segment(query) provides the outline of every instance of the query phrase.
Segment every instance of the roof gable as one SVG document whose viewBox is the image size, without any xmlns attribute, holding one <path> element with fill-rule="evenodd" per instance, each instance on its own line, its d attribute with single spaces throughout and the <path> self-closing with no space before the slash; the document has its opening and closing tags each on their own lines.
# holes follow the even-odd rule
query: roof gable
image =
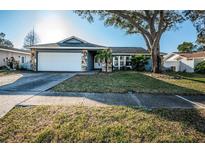
<svg viewBox="0 0 205 154">
<path fill-rule="evenodd" d="M 42 44 L 38 44 L 30 47 L 30 48 L 34 48 L 49 49 L 96 49 L 94 50 L 101 49 L 106 49 L 107 47 L 91 43 L 90 43 L 79 38 L 74 36 L 70 36 L 72 37 L 67 38 L 56 43 Z"/>
<path fill-rule="evenodd" d="M 180 55 L 176 53 L 171 53 L 169 54 L 164 56 L 164 61 L 176 61 L 176 57 L 177 59 Z"/>
<path fill-rule="evenodd" d="M 74 43 L 75 45 L 75 43 L 78 44 L 85 43 L 89 43 L 87 42 L 86 41 L 74 36 L 72 36 L 67 38 L 63 40 L 62 40 L 59 42 L 57 43 L 70 44 Z"/>
<path fill-rule="evenodd" d="M 68 40 L 67 40 L 62 43 L 84 43 L 79 40 L 73 38 Z"/>
</svg>

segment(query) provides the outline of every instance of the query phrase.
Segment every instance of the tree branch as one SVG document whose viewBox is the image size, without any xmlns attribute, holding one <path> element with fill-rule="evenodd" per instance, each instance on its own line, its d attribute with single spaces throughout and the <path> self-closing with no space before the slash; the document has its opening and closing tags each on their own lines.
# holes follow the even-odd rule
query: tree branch
<svg viewBox="0 0 205 154">
<path fill-rule="evenodd" d="M 133 19 L 133 18 L 128 15 L 123 13 L 124 11 L 111 10 L 108 12 L 115 14 L 116 14 L 121 17 L 127 20 L 129 20 L 130 23 L 134 26 L 142 33 L 147 36 L 151 41 L 152 39 L 151 34 L 146 30 L 139 25 L 139 23 L 138 23 L 134 20 Z"/>
<path fill-rule="evenodd" d="M 143 37 L 147 46 L 149 52 L 151 49 L 151 47 L 149 42 L 147 38 L 143 33 L 142 35 Z"/>
</svg>

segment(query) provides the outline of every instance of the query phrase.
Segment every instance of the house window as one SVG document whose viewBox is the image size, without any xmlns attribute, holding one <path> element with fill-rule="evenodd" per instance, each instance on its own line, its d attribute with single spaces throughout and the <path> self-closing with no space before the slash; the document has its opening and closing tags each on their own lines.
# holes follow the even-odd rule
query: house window
<svg viewBox="0 0 205 154">
<path fill-rule="evenodd" d="M 120 60 L 123 60 L 123 56 L 120 56 Z"/>
<path fill-rule="evenodd" d="M 118 67 L 116 66 L 118 66 L 118 61 L 114 61 L 114 66 Z"/>
<path fill-rule="evenodd" d="M 21 63 L 25 63 L 25 58 L 23 57 L 21 57 Z"/>
<path fill-rule="evenodd" d="M 115 55 L 114 60 L 118 60 L 118 57 L 116 56 Z"/>
<path fill-rule="evenodd" d="M 124 62 L 122 60 L 120 63 L 121 68 L 123 65 L 124 67 Z"/>
<path fill-rule="evenodd" d="M 126 61 L 131 61 L 131 56 L 126 56 Z"/>
</svg>

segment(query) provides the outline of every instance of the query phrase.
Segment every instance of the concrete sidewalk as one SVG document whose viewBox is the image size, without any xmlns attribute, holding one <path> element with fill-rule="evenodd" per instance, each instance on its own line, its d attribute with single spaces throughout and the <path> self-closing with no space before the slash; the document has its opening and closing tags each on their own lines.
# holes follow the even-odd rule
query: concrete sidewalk
<svg viewBox="0 0 205 154">
<path fill-rule="evenodd" d="M 150 109 L 157 108 L 205 108 L 205 96 L 189 96 L 167 95 L 152 94 L 134 93 L 85 93 L 63 92 L 43 92 L 18 105 L 67 105 L 65 106 L 74 105 L 96 106 L 103 106 L 116 105 L 141 107 Z"/>
<path fill-rule="evenodd" d="M 5 92 L 1 91 L 0 94 L 0 118 L 2 117 L 14 107 L 19 104 L 22 103 L 22 102 L 32 98 L 34 96 L 40 92 Z"/>
<path fill-rule="evenodd" d="M 0 117 L 2 117 L 8 112 L 16 105 L 28 106 L 33 105 L 61 105 L 70 106 L 74 105 L 95 106 L 107 106 L 111 105 L 122 106 L 129 106 L 140 107 L 149 109 L 160 108 L 182 108 L 186 109 L 191 108 L 205 108 L 205 96 L 190 96 L 168 95 L 151 94 L 137 93 L 85 93 L 63 92 L 54 92 L 46 91 L 44 92 L 0 92 Z"/>
</svg>

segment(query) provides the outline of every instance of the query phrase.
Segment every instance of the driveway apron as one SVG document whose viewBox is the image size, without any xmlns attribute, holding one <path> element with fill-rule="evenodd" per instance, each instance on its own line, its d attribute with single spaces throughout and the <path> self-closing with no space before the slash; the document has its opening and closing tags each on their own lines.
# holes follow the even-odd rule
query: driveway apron
<svg viewBox="0 0 205 154">
<path fill-rule="evenodd" d="M 65 80 L 70 78 L 74 76 L 76 74 L 72 73 L 19 73 L 21 74 L 16 74 L 9 76 L 0 77 L 0 117 L 2 117 L 8 112 L 16 105 L 20 104 L 38 94 L 51 88 Z"/>
</svg>

